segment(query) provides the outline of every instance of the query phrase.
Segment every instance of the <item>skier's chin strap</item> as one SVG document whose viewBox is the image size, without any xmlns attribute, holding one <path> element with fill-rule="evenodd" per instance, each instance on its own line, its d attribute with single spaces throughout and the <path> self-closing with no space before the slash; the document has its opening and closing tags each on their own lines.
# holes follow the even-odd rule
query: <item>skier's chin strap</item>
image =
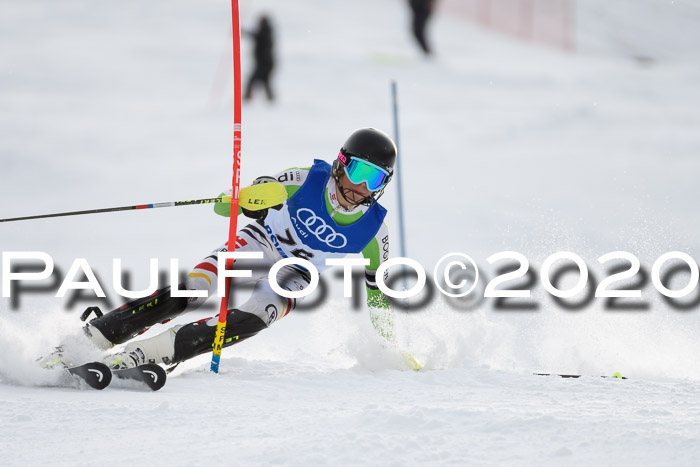
<svg viewBox="0 0 700 467">
<path fill-rule="evenodd" d="M 358 206 L 362 205 L 370 207 L 377 203 L 377 200 L 384 194 L 384 188 L 358 201 L 353 201 L 347 195 L 354 192 L 351 189 L 342 187 L 340 183 L 341 176 L 343 176 L 342 172 L 337 161 L 334 161 L 332 172 L 332 176 L 336 183 L 336 191 L 340 193 L 344 200 L 348 202 L 350 206 L 348 210 L 351 210 Z"/>
<path fill-rule="evenodd" d="M 374 193 L 371 195 L 363 198 L 359 201 L 354 201 L 348 198 L 348 194 L 354 193 L 351 189 L 347 188 L 343 188 L 337 183 L 337 191 L 339 191 L 344 199 L 350 204 L 350 208 L 347 210 L 351 210 L 358 206 L 362 205 L 370 207 L 377 203 L 377 199 L 383 194 L 383 189 L 379 194 L 375 196 Z"/>
</svg>

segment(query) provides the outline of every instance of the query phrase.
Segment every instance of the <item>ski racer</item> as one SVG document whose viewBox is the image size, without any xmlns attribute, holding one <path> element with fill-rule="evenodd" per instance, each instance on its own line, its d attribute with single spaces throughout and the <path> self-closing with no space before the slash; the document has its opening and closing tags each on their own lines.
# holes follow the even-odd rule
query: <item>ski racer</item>
<svg viewBox="0 0 700 467">
<path fill-rule="evenodd" d="M 395 144 L 385 133 L 373 128 L 364 128 L 353 132 L 345 142 L 333 164 L 317 159 L 309 168 L 291 168 L 271 177 L 260 177 L 240 192 L 241 211 L 255 220 L 237 231 L 235 252 L 262 252 L 264 260 L 256 260 L 253 266 L 246 265 L 246 260 L 235 260 L 234 268 L 252 269 L 253 292 L 246 302 L 233 309 L 230 303 L 223 346 L 229 346 L 251 337 L 281 319 L 296 307 L 300 299 L 284 298 L 273 290 L 268 279 L 269 268 L 280 259 L 296 257 L 310 261 L 320 272 L 329 267 L 325 263 L 326 258 L 340 258 L 352 253 L 361 253 L 369 262 L 365 270 L 367 301 L 373 325 L 380 334 L 391 342 L 392 330 L 388 299 L 376 288 L 375 273 L 380 264 L 388 258 L 388 230 L 383 221 L 387 211 L 377 202 L 393 175 L 397 152 Z M 83 329 L 97 346 L 105 350 L 119 344 L 127 343 L 122 352 L 109 355 L 105 362 L 114 369 L 130 368 L 147 363 L 172 365 L 213 350 L 217 317 L 175 326 L 149 339 L 130 340 L 154 324 L 167 322 L 178 315 L 198 308 L 207 298 L 171 296 L 171 287 L 164 287 L 148 297 L 135 300 L 105 314 L 92 306 L 83 316 L 84 321 L 93 310 L 97 315 Z M 205 291 L 211 296 L 217 289 L 218 252 L 228 251 L 225 243 L 196 265 L 187 278 L 185 289 Z M 282 267 L 277 274 L 277 282 L 281 288 L 291 291 L 301 291 L 311 283 L 310 273 L 303 267 L 295 264 Z M 220 203 L 214 209 L 219 215 L 230 216 L 230 204 Z"/>
</svg>

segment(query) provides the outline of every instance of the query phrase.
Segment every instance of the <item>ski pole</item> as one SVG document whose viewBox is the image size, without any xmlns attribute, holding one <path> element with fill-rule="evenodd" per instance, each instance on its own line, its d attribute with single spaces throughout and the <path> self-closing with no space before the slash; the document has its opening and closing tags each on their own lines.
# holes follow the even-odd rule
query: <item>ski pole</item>
<svg viewBox="0 0 700 467">
<path fill-rule="evenodd" d="M 169 207 L 215 203 L 231 203 L 231 196 L 222 196 L 222 197 L 193 200 L 145 204 L 110 208 L 105 208 L 89 210 L 66 212 L 31 216 L 1 219 L 0 222 L 7 222 L 27 220 L 59 217 L 112 212 L 130 210 Z"/>
</svg>

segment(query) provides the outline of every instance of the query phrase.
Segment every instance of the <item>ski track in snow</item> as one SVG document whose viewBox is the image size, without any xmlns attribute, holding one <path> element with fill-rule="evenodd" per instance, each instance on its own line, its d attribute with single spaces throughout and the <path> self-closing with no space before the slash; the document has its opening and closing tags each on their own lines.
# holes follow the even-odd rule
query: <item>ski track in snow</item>
<svg viewBox="0 0 700 467">
<path fill-rule="evenodd" d="M 60 389 L 26 388 L 10 402 L 4 388 L 2 416 L 11 431 L 2 437 L 3 449 L 16 464 L 42 462 L 58 465 L 92 464 L 89 455 L 112 450 L 120 438 L 126 446 L 118 455 L 119 461 L 144 466 L 152 450 L 176 465 L 211 462 L 221 455 L 238 462 L 262 464 L 313 463 L 425 463 L 520 464 L 542 463 L 691 465 L 700 453 L 700 444 L 697 439 L 698 390 L 696 383 L 659 383 L 589 378 L 575 381 L 498 372 L 478 367 L 416 373 L 392 370 L 368 371 L 361 368 L 318 371 L 317 366 L 230 358 L 218 378 L 201 369 L 172 377 L 165 389 L 155 393 L 110 389 L 101 392 Z"/>
<path fill-rule="evenodd" d="M 407 371 L 396 351 L 383 347 L 365 314 L 342 299 L 341 280 L 330 278 L 329 301 L 314 311 L 297 311 L 256 337 L 224 351 L 219 376 L 209 373 L 207 355 L 179 365 L 162 391 L 152 392 L 115 385 L 100 392 L 65 384 L 62 374 L 38 369 L 33 361 L 62 342 L 72 341 L 75 360 L 99 359 L 99 351 L 79 343 L 78 309 L 95 303 L 87 293 L 72 308 L 50 293 L 19 291 L 19 307 L 3 297 L 0 309 L 0 465 L 90 465 L 121 462 L 129 465 L 278 464 L 665 465 L 700 465 L 700 344 L 697 311 L 674 311 L 648 287 L 643 290 L 648 311 L 609 312 L 597 301 L 580 311 L 563 311 L 538 288 L 532 298 L 542 305 L 537 312 L 498 312 L 486 301 L 472 308 L 435 298 L 423 310 L 396 316 L 396 332 L 401 345 L 427 364 L 424 372 Z M 578 3 L 580 52 L 571 54 L 523 44 L 439 13 L 430 27 L 438 56 L 423 61 L 409 36 L 407 11 L 399 0 L 286 1 L 242 1 L 243 24 L 251 27 L 260 11 L 269 10 L 277 27 L 279 67 L 273 81 L 280 97 L 273 106 L 258 100 L 244 106 L 243 184 L 258 176 L 337 154 L 339 144 L 354 128 L 371 125 L 392 132 L 389 80 L 398 79 L 409 256 L 431 269 L 439 257 L 454 250 L 472 255 L 489 278 L 495 277 L 484 258 L 501 250 L 523 252 L 535 268 L 554 251 L 569 250 L 582 256 L 598 279 L 605 275 L 595 259 L 612 250 L 634 251 L 648 270 L 661 253 L 679 249 L 698 259 L 700 222 L 696 212 L 700 111 L 698 49 L 677 38 L 696 37 L 700 18 L 691 2 L 625 1 L 611 7 L 599 0 Z M 90 4 L 81 0 L 54 3 L 7 0 L 0 7 L 0 188 L 5 198 L 0 215 L 5 217 L 216 196 L 230 181 L 232 102 L 229 11 L 227 2 L 154 1 Z M 158 258 L 163 270 L 174 256 L 186 270 L 221 243 L 229 223 L 202 206 L 0 224 L 1 251 L 45 251 L 64 275 L 75 257 L 87 258 L 108 295 L 103 310 L 121 303 L 111 292 L 111 258 L 120 258 L 131 271 L 133 288 L 146 287 L 148 258 Z M 383 199 L 391 232 L 397 233 L 396 192 L 390 187 Z M 534 376 L 533 371 L 587 374 L 578 380 Z M 250 67 L 250 43 L 243 39 L 244 78 Z M 186 322 L 217 312 L 215 307 L 174 321 Z M 630 379 L 598 378 L 619 371 Z M 654 19 L 654 34 L 639 34 Z"/>
</svg>

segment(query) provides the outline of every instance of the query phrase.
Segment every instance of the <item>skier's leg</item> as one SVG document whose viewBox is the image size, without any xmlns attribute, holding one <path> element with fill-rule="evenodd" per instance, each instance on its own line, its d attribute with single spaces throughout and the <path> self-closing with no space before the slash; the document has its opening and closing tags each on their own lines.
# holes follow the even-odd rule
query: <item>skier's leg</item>
<svg viewBox="0 0 700 467">
<path fill-rule="evenodd" d="M 260 80 L 265 90 L 268 101 L 273 102 L 275 97 L 270 82 L 272 73 L 274 66 L 272 62 L 268 62 L 270 63 L 266 63 L 264 67 L 262 67 Z"/>
<path fill-rule="evenodd" d="M 256 67 L 251 74 L 248 81 L 244 95 L 244 100 L 248 101 L 252 98 L 253 94 L 254 87 L 260 82 L 260 74 L 259 67 L 256 63 Z"/>
<path fill-rule="evenodd" d="M 270 102 L 274 101 L 274 95 L 271 87 L 270 80 L 270 74 L 266 75 L 264 80 L 263 82 L 267 98 Z"/>
<path fill-rule="evenodd" d="M 114 345 L 120 344 L 146 331 L 155 324 L 167 322 L 185 311 L 198 308 L 207 299 L 203 298 L 171 297 L 171 290 L 168 285 L 148 297 L 137 299 L 92 320 L 84 327 L 84 331 L 99 348 L 107 349 Z M 186 290 L 208 290 L 208 297 L 216 288 L 216 279 L 217 255 L 219 251 L 226 251 L 226 244 L 224 244 L 192 269 L 188 277 L 185 286 Z"/>
<path fill-rule="evenodd" d="M 412 27 L 413 33 L 421 48 L 426 54 L 430 54 L 430 49 L 427 42 L 426 35 L 426 27 L 429 15 L 429 11 L 421 10 L 415 12 L 413 20 Z"/>
<path fill-rule="evenodd" d="M 296 308 L 297 302 L 302 299 L 293 299 L 280 296 L 271 287 L 266 277 L 259 280 L 249 300 L 236 309 L 230 310 L 228 314 L 224 343 L 224 347 L 232 345 L 253 336 L 285 316 L 292 310 Z M 206 320 L 189 324 L 178 330 L 176 336 L 174 344 L 174 362 L 183 361 L 205 352 L 212 351 L 217 321 L 217 316 Z M 310 277 L 307 272 L 287 265 L 278 272 L 277 280 L 281 288 L 291 291 L 299 291 L 304 289 L 310 284 Z"/>
<path fill-rule="evenodd" d="M 254 76 L 250 76 L 247 82 L 247 83 L 243 97 L 244 101 L 249 101 L 252 97 L 253 88 L 254 84 Z"/>
<path fill-rule="evenodd" d="M 115 345 L 123 343 L 136 336 L 145 332 L 152 326 L 158 323 L 165 323 L 185 312 L 193 311 L 198 308 L 210 297 L 217 292 L 218 252 L 227 252 L 228 246 L 226 242 L 195 266 L 188 276 L 185 285 L 185 290 L 207 290 L 207 297 L 172 297 L 170 287 L 166 287 L 157 291 L 151 296 L 135 300 L 92 320 L 84 327 L 84 331 L 98 347 L 106 350 Z M 254 237 L 247 226 L 241 232 L 236 242 L 236 251 L 266 251 Z"/>
<path fill-rule="evenodd" d="M 127 344 L 125 350 L 106 362 L 115 366 L 133 366 L 149 362 L 170 364 L 180 362 L 206 352 L 212 351 L 218 317 L 213 317 L 182 326 L 176 326 L 152 338 Z M 224 348 L 253 336 L 288 314 L 296 306 L 298 299 L 285 298 L 276 294 L 269 284 L 267 276 L 258 280 L 249 300 L 237 309 L 232 309 L 228 313 L 224 342 Z M 281 288 L 292 291 L 304 290 L 311 281 L 308 272 L 287 265 L 278 272 L 277 280 Z"/>
<path fill-rule="evenodd" d="M 149 327 L 159 322 L 166 323 L 179 314 L 186 308 L 188 298 L 171 297 L 171 291 L 169 286 L 158 290 L 152 295 L 129 302 L 118 308 L 102 315 L 97 307 L 88 308 L 82 319 L 87 319 L 88 314 L 94 312 L 98 315 L 82 328 L 85 336 L 98 348 L 106 350 L 131 338 L 146 331 Z M 38 360 L 39 366 L 51 367 L 61 362 L 68 363 L 73 359 L 71 355 L 72 341 L 75 336 L 70 336 L 67 342 L 57 347 L 54 351 Z"/>
<path fill-rule="evenodd" d="M 104 349 L 108 349 L 113 345 L 120 344 L 145 331 L 151 326 L 160 322 L 167 322 L 184 311 L 187 305 L 187 298 L 181 297 L 171 297 L 171 291 L 169 286 L 156 291 L 157 292 L 148 297 L 137 299 L 92 320 L 84 327 L 84 331 L 97 346 Z"/>
</svg>

